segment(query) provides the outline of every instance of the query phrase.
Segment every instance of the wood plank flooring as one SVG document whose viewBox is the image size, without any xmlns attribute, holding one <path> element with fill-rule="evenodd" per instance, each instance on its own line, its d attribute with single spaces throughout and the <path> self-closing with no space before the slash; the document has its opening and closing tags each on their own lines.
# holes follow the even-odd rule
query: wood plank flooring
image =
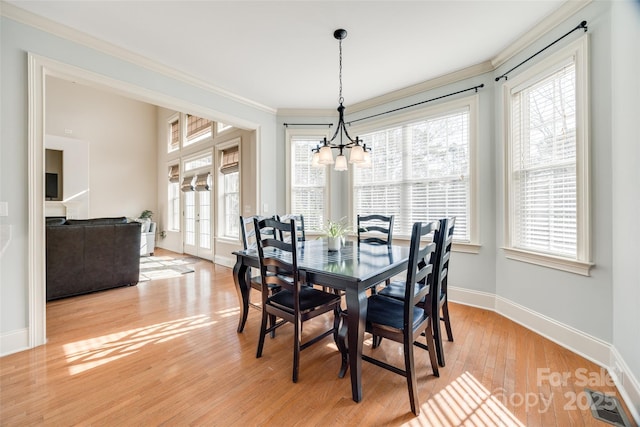
<svg viewBox="0 0 640 427">
<path fill-rule="evenodd" d="M 340 357 L 330 337 L 302 352 L 299 383 L 291 383 L 292 351 L 292 328 L 280 328 L 275 339 L 267 338 L 262 359 L 255 358 L 260 312 L 251 308 L 244 333 L 236 333 L 239 310 L 231 269 L 200 260 L 195 266 L 196 271 L 174 278 L 155 280 L 128 287 L 47 303 L 47 345 L 0 358 L 0 425 L 5 426 L 55 425 L 134 426 L 160 425 L 235 426 L 353 426 L 459 426 L 525 425 L 529 426 L 608 425 L 593 418 L 586 402 L 585 387 L 619 395 L 606 373 L 598 366 L 503 317 L 486 310 L 451 303 L 451 312 L 455 342 L 445 342 L 446 366 L 434 378 L 426 351 L 416 348 L 421 416 L 416 418 L 411 414 L 405 378 L 363 362 L 363 401 L 357 404 L 351 400 L 350 378 L 338 379 Z M 369 336 L 364 350 L 402 366 L 402 347 L 385 339 L 379 349 L 372 349 Z M 305 324 L 306 335 L 330 320 L 321 317 Z M 155 255 L 182 256 L 159 249 Z"/>
</svg>

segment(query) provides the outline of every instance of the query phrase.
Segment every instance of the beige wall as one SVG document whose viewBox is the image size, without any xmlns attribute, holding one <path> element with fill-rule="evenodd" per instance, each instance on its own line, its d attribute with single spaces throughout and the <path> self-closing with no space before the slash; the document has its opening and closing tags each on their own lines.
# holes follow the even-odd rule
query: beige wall
<svg viewBox="0 0 640 427">
<path fill-rule="evenodd" d="M 135 218 L 145 209 L 157 210 L 156 160 L 157 156 L 156 107 L 152 105 L 64 80 L 48 77 L 46 83 L 45 130 L 47 134 L 82 140 L 89 144 L 89 217 L 125 216 Z"/>
</svg>

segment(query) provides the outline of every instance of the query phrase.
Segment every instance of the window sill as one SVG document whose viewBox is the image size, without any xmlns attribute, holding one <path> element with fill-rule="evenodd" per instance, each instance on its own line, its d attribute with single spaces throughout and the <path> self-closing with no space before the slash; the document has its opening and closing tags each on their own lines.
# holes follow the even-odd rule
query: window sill
<svg viewBox="0 0 640 427">
<path fill-rule="evenodd" d="M 564 258 L 537 253 L 530 252 L 517 249 L 503 247 L 506 257 L 506 258 L 529 263 L 585 276 L 590 276 L 590 270 L 594 265 L 593 263 L 585 262 Z"/>
</svg>

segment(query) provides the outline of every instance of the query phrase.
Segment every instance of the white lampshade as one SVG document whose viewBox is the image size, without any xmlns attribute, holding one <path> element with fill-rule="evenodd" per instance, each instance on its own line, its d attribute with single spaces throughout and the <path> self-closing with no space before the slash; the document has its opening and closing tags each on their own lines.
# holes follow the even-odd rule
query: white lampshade
<svg viewBox="0 0 640 427">
<path fill-rule="evenodd" d="M 314 167 L 321 167 L 325 165 L 323 165 L 319 163 L 319 159 L 320 157 L 319 152 L 314 152 L 312 156 L 311 166 Z"/>
<path fill-rule="evenodd" d="M 364 168 L 371 168 L 372 166 L 371 155 L 369 151 L 365 151 L 363 154 L 363 162 L 358 164 L 359 167 Z"/>
<path fill-rule="evenodd" d="M 324 146 L 320 148 L 319 154 L 319 158 L 318 163 L 324 165 L 329 164 L 333 164 L 334 162 L 332 151 L 330 147 L 328 146 Z"/>
<path fill-rule="evenodd" d="M 361 145 L 354 145 L 351 149 L 349 161 L 349 163 L 354 163 L 358 164 L 364 162 L 364 151 Z"/>
<path fill-rule="evenodd" d="M 335 166 L 335 170 L 338 171 L 346 171 L 347 169 L 347 161 L 346 157 L 342 154 L 341 154 L 336 157 Z"/>
</svg>

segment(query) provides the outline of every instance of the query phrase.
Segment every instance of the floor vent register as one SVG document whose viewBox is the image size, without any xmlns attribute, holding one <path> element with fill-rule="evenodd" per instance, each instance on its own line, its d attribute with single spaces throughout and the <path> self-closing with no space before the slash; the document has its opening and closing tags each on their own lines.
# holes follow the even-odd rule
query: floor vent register
<svg viewBox="0 0 640 427">
<path fill-rule="evenodd" d="M 594 418 L 613 425 L 623 427 L 631 427 L 631 424 L 626 414 L 619 401 L 616 397 L 606 395 L 601 392 L 585 389 Z"/>
</svg>

